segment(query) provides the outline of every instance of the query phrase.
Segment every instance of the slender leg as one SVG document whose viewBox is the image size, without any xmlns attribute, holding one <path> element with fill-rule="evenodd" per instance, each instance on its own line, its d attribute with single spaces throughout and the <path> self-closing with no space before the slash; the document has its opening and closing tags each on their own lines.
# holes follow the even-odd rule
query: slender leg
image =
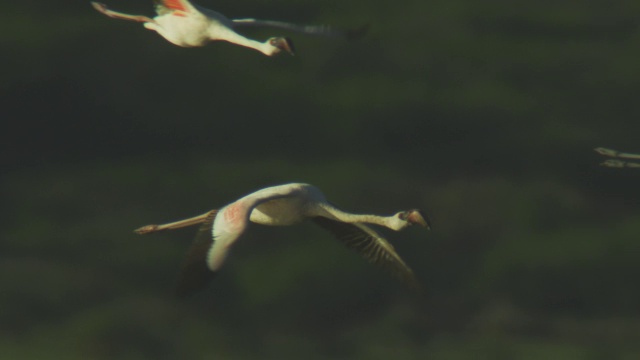
<svg viewBox="0 0 640 360">
<path fill-rule="evenodd" d="M 198 216 L 170 223 L 158 225 L 147 225 L 134 230 L 135 233 L 140 234 L 147 234 L 153 232 L 161 231 L 166 230 L 172 230 L 185 227 L 196 225 L 205 222 L 207 218 L 212 212 L 217 210 L 214 210 Z"/>
<path fill-rule="evenodd" d="M 131 15 L 113 11 L 108 9 L 106 5 L 101 3 L 95 2 L 91 2 L 92 6 L 98 11 L 112 18 L 121 19 L 139 22 L 149 22 L 154 23 L 155 21 L 148 17 L 141 15 Z"/>
</svg>

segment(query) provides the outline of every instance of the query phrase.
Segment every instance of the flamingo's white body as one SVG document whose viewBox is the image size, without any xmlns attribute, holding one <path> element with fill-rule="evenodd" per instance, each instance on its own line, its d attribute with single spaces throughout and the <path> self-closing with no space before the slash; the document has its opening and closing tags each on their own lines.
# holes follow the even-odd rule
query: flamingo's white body
<svg viewBox="0 0 640 360">
<path fill-rule="evenodd" d="M 640 154 L 625 153 L 610 149 L 600 147 L 593 150 L 597 152 L 602 155 L 614 158 L 605 161 L 601 163 L 602 166 L 611 167 L 621 168 L 625 167 L 638 168 L 640 167 L 640 163 L 621 160 L 622 159 L 640 160 Z"/>
<path fill-rule="evenodd" d="M 192 4 L 186 0 L 161 0 L 156 7 L 157 17 L 151 18 L 140 15 L 131 15 L 109 10 L 104 4 L 92 2 L 93 7 L 100 12 L 110 17 L 144 23 L 145 28 L 155 31 L 171 43 L 183 47 L 196 47 L 203 46 L 212 41 L 225 41 L 257 50 L 266 55 L 271 56 L 284 51 L 293 54 L 293 45 L 290 39 L 283 37 L 273 37 L 264 42 L 252 40 L 237 33 L 235 29 L 242 26 L 268 26 L 286 29 L 310 34 L 330 36 L 357 36 L 366 29 L 353 32 L 343 32 L 324 26 L 302 26 L 276 21 L 249 19 L 229 19 L 220 13 Z"/>
<path fill-rule="evenodd" d="M 202 286 L 210 276 L 222 266 L 230 247 L 242 234 L 251 222 L 264 225 L 275 226 L 291 225 L 310 219 L 333 233 L 337 238 L 372 262 L 381 265 L 412 285 L 418 285 L 411 270 L 398 255 L 390 243 L 364 223 L 380 225 L 398 231 L 414 224 L 429 227 L 428 219 L 418 210 L 412 210 L 399 212 L 391 216 L 363 215 L 344 212 L 329 204 L 322 192 L 313 185 L 298 183 L 292 183 L 261 189 L 217 210 L 213 210 L 200 216 L 163 225 L 148 225 L 135 230 L 140 234 L 172 229 L 203 223 L 200 229 L 187 259 L 179 289 L 180 294 L 189 292 Z"/>
</svg>

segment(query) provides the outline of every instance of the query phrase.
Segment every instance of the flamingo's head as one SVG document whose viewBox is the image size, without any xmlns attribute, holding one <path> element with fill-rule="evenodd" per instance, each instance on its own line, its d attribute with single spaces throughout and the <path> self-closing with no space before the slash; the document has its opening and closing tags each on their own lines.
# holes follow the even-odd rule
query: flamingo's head
<svg viewBox="0 0 640 360">
<path fill-rule="evenodd" d="M 270 47 L 270 51 L 269 55 L 271 56 L 279 53 L 285 51 L 293 56 L 295 51 L 293 43 L 290 38 L 284 37 L 274 37 L 267 40 L 267 43 Z"/>
<path fill-rule="evenodd" d="M 426 228 L 430 230 L 431 226 L 429 219 L 421 210 L 415 209 L 404 211 L 398 213 L 394 216 L 396 219 L 398 231 L 399 230 L 409 226 L 416 224 Z"/>
</svg>

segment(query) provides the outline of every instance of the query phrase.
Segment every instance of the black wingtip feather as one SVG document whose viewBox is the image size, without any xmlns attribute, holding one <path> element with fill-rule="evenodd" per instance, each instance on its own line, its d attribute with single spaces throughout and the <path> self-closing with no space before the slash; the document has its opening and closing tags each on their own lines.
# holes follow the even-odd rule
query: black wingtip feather
<svg viewBox="0 0 640 360">
<path fill-rule="evenodd" d="M 212 210 L 209 214 L 204 222 L 200 227 L 193 242 L 186 255 L 185 259 L 175 291 L 176 297 L 185 297 L 201 289 L 210 281 L 215 277 L 216 273 L 209 269 L 207 263 L 207 256 L 214 242 L 211 233 L 212 224 L 217 214 L 217 210 Z"/>
<path fill-rule="evenodd" d="M 411 269 L 400 258 L 396 253 L 394 256 L 375 243 L 375 239 L 363 231 L 355 225 L 333 220 L 319 216 L 311 219 L 317 224 L 331 232 L 336 237 L 345 245 L 349 248 L 357 252 L 369 262 L 383 268 L 393 276 L 405 284 L 414 291 L 421 292 L 422 286 Z"/>
<path fill-rule="evenodd" d="M 207 267 L 207 269 L 203 269 L 209 273 L 204 272 L 199 269 L 196 271 L 202 276 L 195 277 L 191 277 L 187 279 L 181 279 L 178 283 L 175 289 L 175 296 L 178 298 L 184 298 L 189 296 L 197 292 L 202 289 L 215 277 L 216 273 L 209 271 Z"/>
<path fill-rule="evenodd" d="M 364 37 L 368 32 L 370 27 L 370 26 L 369 22 L 355 29 L 351 29 L 346 31 L 346 38 L 349 40 L 356 40 Z"/>
</svg>

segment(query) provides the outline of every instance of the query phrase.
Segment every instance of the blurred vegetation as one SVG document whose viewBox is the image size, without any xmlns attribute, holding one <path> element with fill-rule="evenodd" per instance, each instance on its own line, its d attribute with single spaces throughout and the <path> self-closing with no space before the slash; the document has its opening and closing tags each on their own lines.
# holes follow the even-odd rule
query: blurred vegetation
<svg viewBox="0 0 640 360">
<path fill-rule="evenodd" d="M 0 71 L 0 110 L 5 126 L 1 134 L 0 221 L 0 357 L 4 359 L 325 359 L 640 359 L 640 241 L 640 174 L 637 170 L 601 168 L 593 147 L 603 146 L 640 153 L 637 93 L 640 82 L 640 4 L 636 1 L 599 2 L 415 1 L 199 1 L 231 17 L 256 17 L 348 27 L 371 23 L 369 36 L 354 43 L 291 34 L 299 54 L 272 58 L 224 42 L 197 49 L 179 49 L 137 24 L 109 19 L 95 12 L 86 1 L 24 1 L 4 5 L 0 20 L 0 45 L 4 49 Z M 420 206 L 433 218 L 433 232 L 385 233 L 429 289 L 425 297 L 417 296 L 346 250 L 321 229 L 308 224 L 287 228 L 253 227 L 237 245 L 224 270 L 206 290 L 184 301 L 170 295 L 192 229 L 140 238 L 131 232 L 140 225 L 176 220 L 218 207 L 262 186 L 302 180 L 319 186 L 334 203 L 350 211 L 384 213 Z M 112 0 L 107 5 L 125 12 L 152 15 L 152 1 Z M 249 32 L 260 40 L 275 33 L 270 29 Z"/>
</svg>

